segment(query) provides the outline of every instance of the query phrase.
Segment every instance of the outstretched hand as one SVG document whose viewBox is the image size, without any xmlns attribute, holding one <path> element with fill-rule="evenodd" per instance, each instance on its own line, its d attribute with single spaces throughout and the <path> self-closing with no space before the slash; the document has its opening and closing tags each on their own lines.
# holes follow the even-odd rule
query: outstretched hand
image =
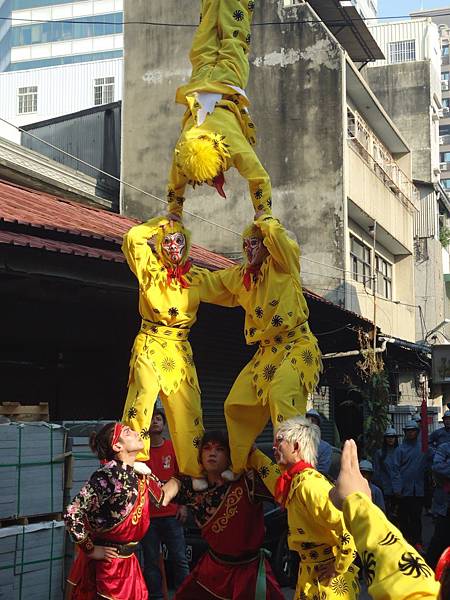
<svg viewBox="0 0 450 600">
<path fill-rule="evenodd" d="M 347 440 L 344 445 L 341 460 L 341 469 L 335 487 L 330 490 L 329 496 L 334 505 L 341 511 L 346 497 L 355 492 L 362 492 L 371 498 L 371 493 L 368 481 L 360 474 L 356 442 L 352 440 Z"/>
<path fill-rule="evenodd" d="M 170 478 L 162 487 L 164 494 L 164 498 L 161 506 L 167 507 L 170 502 L 178 493 L 180 489 L 180 482 L 174 478 Z"/>
</svg>

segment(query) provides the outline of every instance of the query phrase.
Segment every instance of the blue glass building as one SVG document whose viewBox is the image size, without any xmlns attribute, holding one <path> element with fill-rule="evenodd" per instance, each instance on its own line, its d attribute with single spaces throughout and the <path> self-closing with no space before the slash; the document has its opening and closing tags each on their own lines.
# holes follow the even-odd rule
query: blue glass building
<svg viewBox="0 0 450 600">
<path fill-rule="evenodd" d="M 0 0 L 0 71 L 28 70 L 36 68 L 101 60 L 121 57 L 123 53 L 123 19 L 122 0 L 111 0 L 107 5 L 110 11 L 106 12 L 103 3 L 62 0 Z"/>
</svg>

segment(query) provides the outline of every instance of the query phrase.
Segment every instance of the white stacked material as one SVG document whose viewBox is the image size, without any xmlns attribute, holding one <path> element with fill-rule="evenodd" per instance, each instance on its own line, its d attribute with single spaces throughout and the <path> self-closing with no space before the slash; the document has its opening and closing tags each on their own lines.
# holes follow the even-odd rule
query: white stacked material
<svg viewBox="0 0 450 600">
<path fill-rule="evenodd" d="M 63 592 L 64 524 L 60 521 L 50 521 L 40 523 L 7 527 L 0 529 L 0 600 L 61 600 Z"/>
<path fill-rule="evenodd" d="M 0 496 L 0 519 L 14 518 L 18 516 L 30 516 L 61 512 L 63 507 L 64 471 L 65 431 L 61 426 L 42 422 L 34 423 L 14 423 L 0 424 L 0 477 L 2 490 Z"/>
</svg>

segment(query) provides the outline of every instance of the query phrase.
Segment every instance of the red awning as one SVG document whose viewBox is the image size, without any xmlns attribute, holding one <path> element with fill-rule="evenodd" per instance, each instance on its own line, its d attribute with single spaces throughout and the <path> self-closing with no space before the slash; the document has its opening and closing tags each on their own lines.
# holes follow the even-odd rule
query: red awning
<svg viewBox="0 0 450 600">
<path fill-rule="evenodd" d="M 123 234 L 138 221 L 102 209 L 89 206 L 46 193 L 33 190 L 0 180 L 0 225 L 0 243 L 24 246 L 42 249 L 49 251 L 101 259 L 109 261 L 124 262 L 124 258 L 120 250 Z M 227 267 L 235 263 L 231 260 L 193 243 L 191 250 L 191 256 L 196 264 L 214 270 Z M 68 240 L 54 239 L 54 232 L 67 234 Z M 26 232 L 18 231 L 18 225 L 27 228 Z M 106 249 L 101 247 L 100 241 L 105 242 Z M 97 241 L 91 245 L 90 240 Z"/>
</svg>

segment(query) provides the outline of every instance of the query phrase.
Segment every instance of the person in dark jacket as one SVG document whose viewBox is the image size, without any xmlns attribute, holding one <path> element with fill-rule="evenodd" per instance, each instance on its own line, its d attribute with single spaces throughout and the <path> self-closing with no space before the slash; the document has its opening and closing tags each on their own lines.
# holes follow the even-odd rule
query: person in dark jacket
<svg viewBox="0 0 450 600">
<path fill-rule="evenodd" d="M 393 467 L 393 488 L 394 494 L 399 500 L 399 525 L 401 530 L 410 543 L 419 551 L 423 552 L 422 541 L 422 513 L 424 501 L 424 483 L 427 465 L 427 459 L 426 454 L 422 452 L 421 445 L 418 439 L 419 427 L 415 421 L 411 420 L 404 425 L 405 439 L 395 451 Z"/>
<path fill-rule="evenodd" d="M 328 475 L 331 467 L 333 451 L 333 447 L 329 443 L 322 439 L 321 438 L 319 445 L 318 451 L 317 464 L 316 469 L 323 474 Z M 321 421 L 321 417 L 318 411 L 314 409 L 309 409 L 305 416 L 313 423 L 317 425 L 320 429 Z"/>
<path fill-rule="evenodd" d="M 432 471 L 436 486 L 433 498 L 432 509 L 435 525 L 434 533 L 429 546 L 426 557 L 428 564 L 434 568 L 436 565 L 441 554 L 446 548 L 450 542 L 450 443 L 444 443 L 438 447 L 433 458 Z"/>
<path fill-rule="evenodd" d="M 372 462 L 368 460 L 360 460 L 359 466 L 361 473 L 365 479 L 369 482 L 369 486 L 371 493 L 373 503 L 377 505 L 385 514 L 386 512 L 386 508 L 383 493 L 381 489 L 375 484 L 372 481 L 374 470 Z"/>
<path fill-rule="evenodd" d="M 392 522 L 397 522 L 398 516 L 398 503 L 394 495 L 392 480 L 393 476 L 393 468 L 395 451 L 398 446 L 398 435 L 396 429 L 392 427 L 387 427 L 384 433 L 383 443 L 382 448 L 375 451 L 373 458 L 373 468 L 374 466 L 373 482 L 381 488 L 385 499 L 387 515 Z"/>
<path fill-rule="evenodd" d="M 429 437 L 429 445 L 432 455 L 440 445 L 446 443 L 450 443 L 450 410 L 445 410 L 443 417 L 443 424 L 444 426 L 432 432 Z"/>
</svg>

